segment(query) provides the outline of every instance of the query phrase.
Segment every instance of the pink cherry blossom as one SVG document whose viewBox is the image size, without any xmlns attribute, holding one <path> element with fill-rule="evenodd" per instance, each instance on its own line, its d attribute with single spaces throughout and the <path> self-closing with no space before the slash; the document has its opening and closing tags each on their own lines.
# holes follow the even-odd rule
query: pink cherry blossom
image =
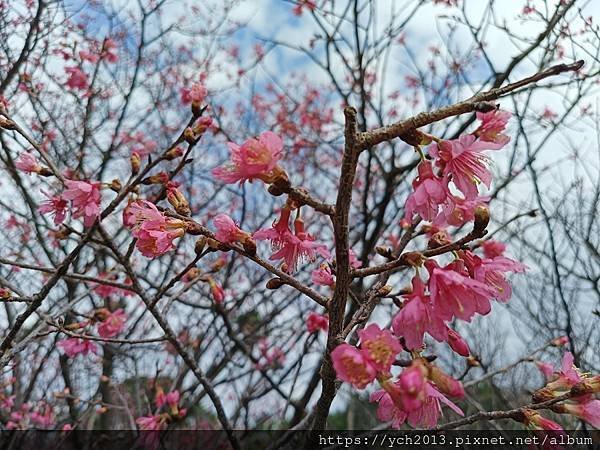
<svg viewBox="0 0 600 450">
<path fill-rule="evenodd" d="M 479 128 L 475 131 L 475 135 L 479 137 L 480 140 L 505 145 L 510 141 L 510 137 L 502 133 L 505 129 L 508 122 L 511 116 L 511 113 L 507 111 L 495 110 L 487 113 L 477 112 L 475 117 L 482 122 Z"/>
<path fill-rule="evenodd" d="M 67 86 L 72 89 L 86 90 L 88 87 L 88 80 L 87 76 L 80 68 L 76 67 L 66 67 L 65 70 L 69 77 L 66 82 Z"/>
<path fill-rule="evenodd" d="M 447 340 L 448 334 L 444 319 L 439 313 L 440 311 L 435 308 L 431 300 L 430 296 L 425 294 L 423 281 L 418 275 L 413 278 L 412 283 L 413 289 L 412 293 L 403 296 L 405 300 L 401 310 L 394 318 L 392 323 L 395 334 L 404 338 L 405 345 L 409 350 L 417 349 L 422 347 L 424 334 L 428 333 L 437 340 L 441 342 Z"/>
<path fill-rule="evenodd" d="M 593 399 L 585 402 L 569 402 L 560 404 L 556 407 L 557 412 L 566 413 L 579 418 L 587 422 L 596 428 L 600 428 L 600 400 Z"/>
<path fill-rule="evenodd" d="M 231 161 L 225 165 L 214 169 L 212 173 L 218 179 L 226 183 L 238 183 L 242 184 L 246 181 L 252 181 L 255 179 L 260 179 L 266 182 L 272 182 L 278 162 L 282 156 L 283 142 L 279 136 L 272 132 L 268 131 L 262 133 L 257 139 L 253 138 L 247 140 L 240 146 L 234 143 L 228 143 L 231 156 Z"/>
<path fill-rule="evenodd" d="M 124 212 L 124 224 L 133 229 L 133 236 L 137 239 L 136 246 L 144 256 L 151 258 L 159 256 L 169 251 L 174 248 L 174 240 L 179 237 L 185 235 L 185 223 L 177 219 L 168 218 L 157 209 L 155 205 L 147 201 L 136 201 L 127 206 Z"/>
<path fill-rule="evenodd" d="M 298 265 L 301 260 L 315 261 L 317 253 L 326 259 L 331 257 L 326 245 L 316 242 L 314 237 L 304 230 L 304 222 L 300 219 L 294 220 L 294 235 L 289 229 L 289 225 L 285 223 L 285 218 L 289 216 L 289 212 L 285 213 L 286 209 L 284 207 L 280 220 L 274 224 L 273 228 L 260 230 L 254 233 L 253 237 L 258 240 L 271 240 L 273 246 L 277 251 L 270 256 L 270 260 L 283 260 L 286 265 L 286 269 L 289 273 L 297 270 Z"/>
<path fill-rule="evenodd" d="M 97 354 L 97 348 L 96 344 L 89 340 L 78 338 L 71 337 L 60 341 L 57 344 L 65 353 L 69 358 L 73 358 L 80 354 L 83 355 L 87 355 L 91 353 Z"/>
<path fill-rule="evenodd" d="M 464 415 L 461 409 L 445 397 L 442 393 L 437 390 L 433 384 L 427 382 L 424 388 L 425 392 L 425 396 L 419 408 L 409 412 L 404 411 L 401 407 L 395 403 L 389 393 L 384 390 L 380 390 L 373 393 L 370 398 L 371 402 L 378 402 L 377 417 L 382 421 L 392 421 L 392 427 L 398 429 L 406 420 L 413 427 L 432 428 L 436 426 L 441 414 L 441 405 L 442 403 L 448 406 L 459 415 Z"/>
<path fill-rule="evenodd" d="M 15 167 L 22 171 L 30 174 L 38 172 L 41 168 L 36 158 L 29 152 L 22 152 L 19 156 L 15 161 Z"/>
<path fill-rule="evenodd" d="M 322 315 L 314 312 L 310 312 L 307 317 L 306 322 L 307 331 L 311 334 L 319 331 L 320 330 L 327 332 L 329 323 L 328 317 L 326 315 Z"/>
<path fill-rule="evenodd" d="M 63 199 L 72 201 L 72 212 L 73 218 L 84 217 L 84 224 L 87 228 L 92 225 L 100 215 L 100 203 L 101 199 L 100 190 L 101 183 L 97 182 L 66 180 L 65 184 L 67 188 L 62 195 Z"/>
<path fill-rule="evenodd" d="M 504 144 L 479 140 L 475 136 L 469 135 L 462 135 L 458 139 L 447 141 L 442 141 L 430 147 L 430 154 L 435 158 L 438 165 L 442 167 L 443 175 L 451 178 L 456 187 L 464 194 L 467 200 L 471 200 L 476 198 L 478 194 L 477 184 L 482 183 L 489 188 L 492 180 L 492 176 L 488 168 L 489 160 L 482 152 L 486 150 L 496 150 L 502 148 Z"/>
<path fill-rule="evenodd" d="M 361 350 L 370 361 L 375 369 L 379 372 L 389 372 L 391 366 L 395 360 L 397 355 L 402 349 L 398 341 L 389 330 L 382 330 L 377 324 L 371 324 L 363 329 L 358 331 L 358 335 L 360 339 L 360 344 Z"/>
<path fill-rule="evenodd" d="M 446 201 L 448 195 L 447 184 L 444 180 L 435 176 L 432 167 L 431 162 L 426 161 L 419 163 L 418 170 L 419 175 L 413 182 L 413 191 L 409 196 L 405 205 L 405 219 L 411 221 L 415 213 L 419 215 L 423 220 L 432 221 L 437 217 L 440 205 Z"/>
<path fill-rule="evenodd" d="M 489 197 L 478 197 L 468 200 L 451 195 L 447 197 L 447 198 L 439 214 L 434 221 L 434 225 L 439 227 L 452 226 L 460 227 L 466 223 L 474 220 L 474 212 L 476 207 L 486 205 L 489 200 Z"/>
<path fill-rule="evenodd" d="M 542 416 L 538 412 L 528 409 L 524 411 L 525 418 L 524 423 L 532 428 L 540 430 L 553 431 L 563 431 L 563 429 L 560 425 L 553 421 Z"/>
<path fill-rule="evenodd" d="M 482 249 L 485 257 L 488 258 L 493 258 L 497 256 L 503 256 L 504 252 L 506 249 L 506 245 L 503 243 L 492 239 L 488 239 L 481 244 Z"/>
<path fill-rule="evenodd" d="M 204 101 L 208 93 L 207 89 L 202 83 L 198 82 L 193 84 L 191 88 L 182 88 L 180 92 L 181 94 L 181 102 L 186 105 L 191 103 L 196 106 L 200 106 Z"/>
<path fill-rule="evenodd" d="M 271 244 L 274 249 L 279 249 L 285 241 L 287 235 L 292 233 L 290 227 L 289 223 L 291 212 L 291 208 L 285 207 L 280 210 L 280 218 L 272 223 L 271 228 L 262 229 L 255 232 L 252 236 L 257 240 L 267 240 L 271 241 Z"/>
<path fill-rule="evenodd" d="M 345 343 L 337 346 L 331 354 L 331 357 L 338 379 L 350 383 L 357 389 L 363 389 L 375 379 L 377 372 L 366 355 L 355 347 Z"/>
<path fill-rule="evenodd" d="M 125 323 L 127 319 L 127 315 L 122 309 L 118 309 L 113 312 L 107 312 L 104 319 L 99 323 L 97 327 L 98 333 L 101 337 L 106 338 L 112 338 L 116 336 L 122 332 L 125 326 Z"/>
<path fill-rule="evenodd" d="M 38 209 L 39 212 L 43 214 L 51 213 L 53 217 L 53 221 L 55 225 L 59 225 L 65 220 L 67 212 L 68 204 L 67 200 L 66 200 L 60 196 L 52 196 L 42 191 L 47 198 L 41 205 Z"/>
<path fill-rule="evenodd" d="M 136 419 L 136 423 L 137 423 L 141 430 L 152 431 L 157 431 L 163 429 L 164 425 L 162 419 L 162 417 L 157 415 L 158 416 L 143 416 Z"/>
<path fill-rule="evenodd" d="M 249 234 L 241 230 L 229 216 L 225 214 L 219 214 L 213 218 L 213 222 L 217 230 L 215 237 L 218 240 L 224 243 L 230 243 L 243 242 L 250 237 Z"/>
<path fill-rule="evenodd" d="M 428 286 L 432 302 L 438 314 L 446 320 L 450 320 L 455 317 L 469 322 L 476 313 L 483 315 L 488 314 L 491 309 L 490 300 L 497 292 L 483 282 L 470 278 L 462 260 L 457 260 L 441 269 L 434 260 L 428 260 L 425 264 L 430 274 Z"/>
<path fill-rule="evenodd" d="M 544 376 L 547 380 L 551 380 L 553 377 L 554 373 L 554 369 L 552 365 L 551 364 L 539 361 L 536 361 L 536 365 L 540 371 Z"/>
<path fill-rule="evenodd" d="M 505 277 L 507 272 L 525 272 L 528 268 L 520 263 L 511 259 L 501 256 L 496 257 L 492 259 L 482 259 L 468 251 L 461 252 L 461 257 L 464 261 L 473 279 L 480 281 L 495 290 L 495 298 L 501 301 L 505 302 L 509 300 L 512 293 L 512 289 Z"/>
<path fill-rule="evenodd" d="M 312 282 L 318 285 L 327 286 L 335 286 L 335 279 L 332 273 L 329 265 L 324 263 L 320 265 L 317 269 L 313 270 L 311 274 L 311 278 Z"/>
</svg>

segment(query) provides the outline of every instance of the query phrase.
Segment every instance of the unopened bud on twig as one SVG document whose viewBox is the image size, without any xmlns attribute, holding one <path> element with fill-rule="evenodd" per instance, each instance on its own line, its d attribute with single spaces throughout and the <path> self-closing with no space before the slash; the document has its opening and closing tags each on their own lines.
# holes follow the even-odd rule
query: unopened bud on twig
<svg viewBox="0 0 600 450">
<path fill-rule="evenodd" d="M 275 290 L 286 284 L 284 281 L 279 278 L 272 278 L 267 281 L 266 286 L 267 289 Z"/>
<path fill-rule="evenodd" d="M 476 233 L 483 233 L 489 223 L 490 217 L 489 210 L 485 205 L 480 205 L 475 207 L 474 214 L 474 224 L 473 231 Z"/>
</svg>

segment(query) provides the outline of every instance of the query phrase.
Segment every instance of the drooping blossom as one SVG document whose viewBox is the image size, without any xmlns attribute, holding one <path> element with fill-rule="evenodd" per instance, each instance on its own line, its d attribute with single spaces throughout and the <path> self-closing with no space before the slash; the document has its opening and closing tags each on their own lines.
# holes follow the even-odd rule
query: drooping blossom
<svg viewBox="0 0 600 450">
<path fill-rule="evenodd" d="M 274 249 L 279 249 L 285 241 L 287 235 L 292 233 L 289 224 L 291 213 L 291 209 L 285 205 L 280 211 L 280 216 L 278 220 L 274 221 L 270 228 L 262 229 L 255 232 L 252 236 L 257 240 L 267 240 L 271 241 L 271 244 Z"/>
<path fill-rule="evenodd" d="M 289 210 L 283 208 L 280 220 L 274 224 L 272 228 L 260 230 L 254 233 L 253 236 L 256 240 L 270 240 L 275 251 L 270 257 L 271 260 L 283 260 L 286 266 L 287 272 L 294 272 L 301 260 L 314 261 L 317 254 L 327 259 L 331 256 L 325 244 L 316 242 L 314 236 L 304 231 L 304 222 L 298 217 L 294 222 L 294 234 L 289 228 L 289 224 L 285 219 L 289 220 Z"/>
<path fill-rule="evenodd" d="M 262 133 L 257 139 L 253 138 L 247 140 L 240 146 L 231 142 L 228 144 L 231 158 L 230 162 L 220 167 L 214 169 L 212 173 L 218 179 L 226 183 L 242 183 L 259 179 L 267 183 L 271 183 L 279 175 L 283 173 L 282 169 L 277 165 L 282 156 L 283 142 L 279 136 L 272 132 L 268 131 Z"/>
<path fill-rule="evenodd" d="M 413 427 L 420 427 L 429 429 L 435 427 L 441 415 L 441 403 L 445 404 L 462 417 L 464 414 L 461 409 L 435 388 L 433 384 L 427 382 L 425 385 L 425 397 L 419 408 L 408 412 L 405 411 L 395 403 L 389 393 L 382 389 L 374 392 L 370 397 L 370 402 L 378 402 L 377 416 L 382 422 L 392 421 L 392 427 L 398 429 L 406 420 Z"/>
<path fill-rule="evenodd" d="M 144 431 L 144 433 L 140 433 L 139 441 L 140 447 L 150 450 L 157 450 L 160 445 L 160 431 L 166 427 L 166 421 L 164 415 L 153 415 L 151 416 L 144 416 L 136 418 L 136 423 L 140 430 Z"/>
<path fill-rule="evenodd" d="M 405 219 L 411 221 L 415 213 L 419 215 L 423 220 L 432 221 L 437 217 L 440 205 L 446 201 L 448 195 L 447 184 L 444 180 L 435 176 L 430 161 L 422 161 L 418 167 L 418 176 L 413 182 L 413 191 L 409 196 L 405 205 Z"/>
<path fill-rule="evenodd" d="M 40 171 L 41 167 L 39 163 L 35 157 L 29 152 L 22 152 L 15 161 L 15 167 L 20 170 L 29 174 L 36 173 Z"/>
<path fill-rule="evenodd" d="M 438 390 L 446 395 L 458 398 L 464 398 L 465 392 L 462 383 L 446 373 L 436 365 L 430 364 L 428 367 L 428 377 L 435 385 Z"/>
<path fill-rule="evenodd" d="M 158 416 L 143 416 L 136 419 L 136 424 L 139 426 L 140 430 L 151 431 L 156 431 L 161 430 L 164 426 L 164 422 L 162 417 L 157 415 Z"/>
<path fill-rule="evenodd" d="M 97 182 L 66 180 L 65 184 L 67 188 L 62 195 L 63 199 L 72 201 L 72 214 L 73 218 L 84 217 L 84 224 L 87 228 L 92 225 L 100 215 L 100 203 L 101 199 L 100 190 L 101 183 Z"/>
<path fill-rule="evenodd" d="M 377 324 L 371 324 L 363 329 L 358 331 L 360 342 L 361 351 L 366 355 L 375 369 L 379 372 L 389 372 L 391 366 L 395 360 L 397 355 L 402 349 L 398 341 L 389 330 L 382 330 Z"/>
<path fill-rule="evenodd" d="M 566 402 L 558 404 L 553 407 L 553 411 L 564 414 L 569 414 L 585 421 L 596 428 L 600 428 L 600 400 L 592 399 L 586 399 L 586 401 L 578 402 L 579 401 L 571 402 Z"/>
<path fill-rule="evenodd" d="M 510 141 L 510 137 L 502 133 L 505 129 L 508 122 L 511 116 L 511 113 L 507 111 L 495 110 L 486 113 L 480 112 L 476 112 L 476 118 L 482 122 L 479 127 L 474 133 L 480 140 L 505 145 Z"/>
<path fill-rule="evenodd" d="M 65 70 L 69 77 L 66 82 L 67 86 L 72 89 L 86 90 L 88 87 L 88 77 L 80 68 L 76 67 L 66 67 Z"/>
<path fill-rule="evenodd" d="M 480 140 L 472 135 L 462 135 L 458 139 L 446 141 L 442 141 L 430 147 L 429 153 L 436 159 L 436 163 L 442 168 L 443 175 L 451 178 L 456 187 L 462 192 L 467 200 L 471 200 L 476 198 L 478 194 L 478 184 L 482 183 L 489 188 L 492 180 L 492 175 L 488 168 L 489 160 L 482 152 L 488 150 L 496 150 L 502 148 L 505 144 Z"/>
<path fill-rule="evenodd" d="M 328 316 L 320 314 L 314 312 L 310 312 L 306 319 L 306 324 L 307 330 L 310 334 L 315 333 L 321 330 L 327 332 L 329 324 Z"/>
<path fill-rule="evenodd" d="M 366 355 L 355 347 L 345 343 L 337 346 L 330 355 L 338 378 L 342 381 L 348 382 L 358 389 L 363 389 L 375 379 L 377 372 Z"/>
<path fill-rule="evenodd" d="M 406 300 L 398 314 L 394 318 L 392 323 L 393 329 L 395 334 L 404 338 L 405 346 L 410 350 L 418 349 L 422 347 L 424 334 L 428 333 L 433 337 L 440 342 L 447 340 L 448 336 L 447 328 L 443 318 L 436 309 L 433 304 L 430 296 L 425 294 L 424 283 L 417 274 L 412 281 L 413 292 L 402 297 Z"/>
<path fill-rule="evenodd" d="M 80 354 L 83 355 L 87 355 L 91 353 L 97 354 L 97 348 L 96 344 L 89 340 L 78 338 L 73 337 L 62 340 L 57 343 L 57 346 L 60 347 L 69 358 L 73 358 Z"/>
<path fill-rule="evenodd" d="M 97 329 L 100 336 L 104 338 L 112 338 L 116 336 L 122 332 L 125 326 L 125 323 L 127 319 L 127 314 L 121 309 L 117 309 L 116 311 L 112 312 L 105 310 L 102 315 L 102 321 L 98 324 Z"/>
<path fill-rule="evenodd" d="M 540 415 L 537 411 L 526 409 L 523 411 L 524 417 L 524 424 L 529 427 L 534 429 L 541 430 L 556 432 L 562 432 L 563 428 L 557 423 Z"/>
<path fill-rule="evenodd" d="M 554 374 L 554 369 L 552 365 L 551 364 L 540 361 L 536 361 L 536 365 L 537 367 L 547 380 L 551 380 L 553 378 Z"/>
<path fill-rule="evenodd" d="M 65 220 L 67 212 L 68 204 L 67 200 L 66 200 L 60 196 L 52 196 L 42 191 L 47 198 L 41 205 L 38 209 L 39 212 L 43 214 L 51 213 L 53 217 L 53 221 L 55 225 L 59 225 Z"/>
<path fill-rule="evenodd" d="M 569 392 L 572 387 L 579 383 L 590 380 L 588 378 L 581 374 L 578 368 L 574 366 L 574 358 L 571 352 L 567 352 L 563 355 L 561 367 L 555 371 L 549 378 L 549 382 L 542 388 L 534 392 L 533 396 L 534 400 L 540 402 L 550 400 L 567 392 Z M 548 367 L 544 370 L 548 371 Z"/>
<path fill-rule="evenodd" d="M 427 260 L 425 264 L 430 274 L 428 285 L 431 299 L 437 313 L 446 320 L 450 320 L 455 317 L 469 322 L 476 313 L 483 315 L 487 314 L 491 311 L 490 299 L 495 296 L 497 292 L 483 282 L 470 278 L 462 260 L 458 260 L 442 268 L 433 260 Z"/>
<path fill-rule="evenodd" d="M 509 258 L 498 256 L 492 259 L 483 259 L 474 254 L 469 251 L 462 251 L 461 256 L 473 279 L 480 281 L 484 283 L 495 291 L 494 297 L 499 300 L 505 302 L 510 299 L 512 292 L 510 284 L 506 279 L 506 273 L 511 272 L 525 272 L 527 267 L 520 263 Z"/>
<path fill-rule="evenodd" d="M 185 223 L 180 220 L 166 217 L 162 212 L 158 211 L 155 205 L 150 202 L 142 200 L 138 200 L 128 205 L 123 214 L 124 224 L 132 229 L 134 237 L 137 239 L 136 246 L 144 256 L 151 258 L 159 256 L 171 250 L 174 246 L 173 240 L 185 234 Z"/>
<path fill-rule="evenodd" d="M 439 214 L 435 219 L 433 224 L 438 227 L 454 226 L 459 227 L 466 223 L 474 220 L 475 210 L 478 206 L 485 206 L 489 200 L 489 197 L 476 197 L 470 200 L 461 198 L 456 196 L 450 195 L 443 204 Z"/>
<path fill-rule="evenodd" d="M 335 279 L 328 264 L 323 263 L 317 269 L 313 270 L 311 274 L 311 278 L 312 282 L 318 285 L 327 286 L 335 286 Z"/>
<path fill-rule="evenodd" d="M 499 256 L 503 256 L 507 246 L 503 243 L 492 239 L 488 239 L 481 244 L 482 249 L 485 257 L 488 258 L 493 258 Z"/>
<path fill-rule="evenodd" d="M 391 397 L 395 404 L 399 405 L 405 412 L 415 411 L 421 407 L 426 397 L 426 388 L 427 381 L 424 375 L 423 366 L 418 363 L 414 363 L 402 371 L 395 383 L 385 382 L 381 385 Z"/>
<path fill-rule="evenodd" d="M 238 242 L 242 243 L 251 238 L 248 232 L 241 230 L 229 216 L 225 214 L 219 214 L 212 219 L 217 231 L 215 235 L 216 239 L 224 243 L 228 243 L 229 244 Z"/>
</svg>

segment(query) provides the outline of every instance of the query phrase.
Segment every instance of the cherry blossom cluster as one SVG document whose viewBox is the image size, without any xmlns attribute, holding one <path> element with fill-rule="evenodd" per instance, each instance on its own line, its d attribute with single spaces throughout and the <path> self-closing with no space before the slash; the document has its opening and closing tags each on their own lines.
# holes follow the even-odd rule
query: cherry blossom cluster
<svg viewBox="0 0 600 450">
<path fill-rule="evenodd" d="M 552 405 L 551 410 L 559 414 L 567 414 L 583 420 L 596 428 L 600 428 L 600 401 L 594 397 L 600 392 L 600 375 L 593 376 L 581 372 L 574 364 L 574 357 L 570 352 L 566 352 L 563 357 L 561 367 L 555 370 L 548 364 L 544 363 L 539 367 L 547 380 L 547 385 L 533 393 L 533 400 L 538 403 L 552 400 L 566 394 L 575 392 L 568 400 Z M 534 411 L 527 413 L 524 423 L 532 428 L 550 431 L 562 431 L 562 426 Z"/>
<path fill-rule="evenodd" d="M 375 324 L 371 324 L 359 332 L 360 348 L 344 343 L 336 347 L 330 356 L 339 379 L 351 383 L 356 389 L 363 389 L 377 379 L 382 389 L 371 394 L 371 401 L 378 402 L 378 418 L 383 421 L 391 421 L 393 427 L 399 428 L 407 420 L 413 426 L 434 427 L 440 416 L 440 402 L 447 405 L 462 416 L 462 411 L 445 396 L 464 397 L 464 390 L 460 382 L 453 379 L 437 367 L 421 358 L 414 359 L 410 365 L 401 372 L 397 379 L 394 381 L 390 370 L 402 348 L 397 338 L 388 330 L 382 330 Z"/>
</svg>

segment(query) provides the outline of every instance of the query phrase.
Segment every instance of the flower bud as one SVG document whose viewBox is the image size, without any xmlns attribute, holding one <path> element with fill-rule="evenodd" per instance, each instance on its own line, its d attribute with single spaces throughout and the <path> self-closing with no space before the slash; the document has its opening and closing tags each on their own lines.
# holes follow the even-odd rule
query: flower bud
<svg viewBox="0 0 600 450">
<path fill-rule="evenodd" d="M 201 235 L 203 231 L 203 227 L 199 224 L 190 220 L 186 221 L 185 222 L 185 230 L 188 234 L 193 235 Z"/>
<path fill-rule="evenodd" d="M 567 336 L 565 335 L 566 336 L 561 336 L 557 338 L 552 341 L 551 345 L 555 347 L 560 347 L 565 345 L 568 344 L 569 340 Z"/>
<path fill-rule="evenodd" d="M 282 190 L 278 187 L 272 184 L 268 188 L 268 192 L 272 195 L 276 197 L 280 196 L 284 194 L 284 191 Z"/>
<path fill-rule="evenodd" d="M 12 296 L 12 294 L 8 289 L 4 288 L 0 288 L 0 299 L 3 300 L 7 300 L 11 298 Z"/>
<path fill-rule="evenodd" d="M 402 261 L 406 264 L 412 267 L 418 267 L 422 266 L 426 259 L 420 252 L 409 252 L 402 255 Z"/>
<path fill-rule="evenodd" d="M 464 397 L 465 392 L 462 383 L 443 372 L 440 368 L 430 363 L 428 378 L 434 382 L 441 392 L 454 397 Z"/>
<path fill-rule="evenodd" d="M 274 173 L 270 184 L 283 191 L 284 192 L 290 189 L 291 185 L 289 178 L 286 172 L 278 166 L 273 169 Z"/>
<path fill-rule="evenodd" d="M 474 214 L 474 224 L 473 231 L 476 233 L 483 233 L 489 223 L 490 217 L 489 210 L 485 205 L 480 205 L 475 207 Z"/>
<path fill-rule="evenodd" d="M 0 127 L 1 129 L 12 130 L 16 129 L 16 125 L 15 122 L 3 116 L 0 116 Z"/>
<path fill-rule="evenodd" d="M 202 236 L 196 241 L 194 249 L 197 255 L 201 255 L 203 252 L 206 246 L 206 241 L 207 241 L 206 237 Z"/>
<path fill-rule="evenodd" d="M 211 126 L 213 122 L 213 118 L 206 116 L 202 116 L 204 117 L 200 117 L 194 126 L 193 130 L 196 135 L 201 135 L 205 133 L 207 129 Z"/>
<path fill-rule="evenodd" d="M 187 143 L 193 145 L 196 143 L 196 136 L 192 128 L 188 127 L 184 130 L 184 138 Z"/>
<path fill-rule="evenodd" d="M 183 156 L 184 152 L 180 147 L 174 147 L 176 148 L 172 148 L 166 152 L 164 156 L 166 160 L 170 161 L 180 157 Z"/>
<path fill-rule="evenodd" d="M 139 172 L 141 165 L 141 160 L 140 156 L 137 152 L 133 152 L 130 157 L 131 170 L 133 175 L 137 175 Z"/>
<path fill-rule="evenodd" d="M 443 231 L 438 231 L 432 235 L 428 242 L 427 249 L 433 249 L 438 248 L 451 243 L 451 241 L 448 236 L 447 232 Z"/>
<path fill-rule="evenodd" d="M 40 176 L 49 177 L 54 175 L 54 174 L 51 169 L 47 168 L 49 167 L 41 166 L 38 170 L 37 172 Z"/>
<path fill-rule="evenodd" d="M 266 286 L 267 289 L 274 290 L 278 289 L 286 284 L 284 281 L 279 278 L 272 278 L 267 281 Z"/>
<path fill-rule="evenodd" d="M 117 179 L 113 179 L 110 184 L 110 189 L 118 193 L 121 191 L 122 187 L 121 181 Z"/>
<path fill-rule="evenodd" d="M 466 341 L 455 331 L 449 328 L 448 333 L 448 343 L 452 350 L 458 354 L 467 358 L 470 354 L 470 350 Z"/>
</svg>

